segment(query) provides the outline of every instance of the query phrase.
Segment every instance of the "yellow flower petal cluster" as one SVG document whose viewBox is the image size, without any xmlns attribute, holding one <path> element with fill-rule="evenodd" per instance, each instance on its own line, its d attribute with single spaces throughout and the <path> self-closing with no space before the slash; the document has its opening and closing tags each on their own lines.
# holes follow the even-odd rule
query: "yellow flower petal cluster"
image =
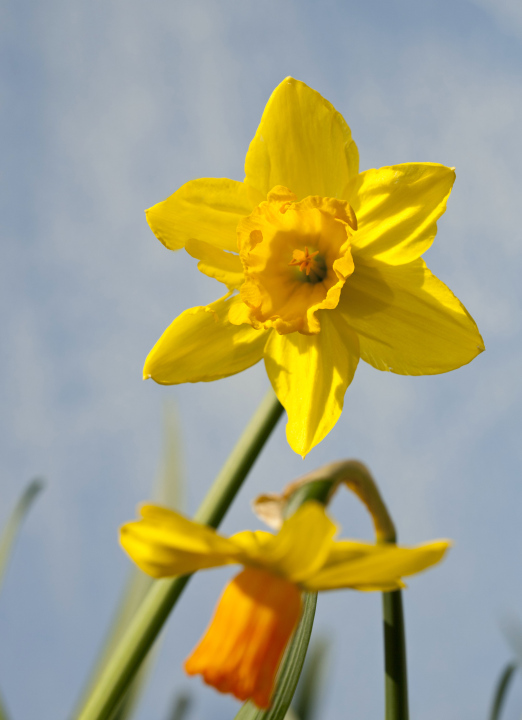
<svg viewBox="0 0 522 720">
<path fill-rule="evenodd" d="M 287 436 L 291 447 L 303 456 L 330 432 L 342 410 L 345 392 L 353 377 L 360 358 L 381 370 L 410 375 L 441 374 L 466 364 L 485 348 L 473 319 L 452 292 L 429 271 L 421 257 L 435 239 L 437 219 L 444 213 L 455 176 L 454 170 L 434 163 L 410 163 L 358 172 L 358 151 L 344 118 L 323 97 L 303 83 L 287 77 L 272 93 L 246 157 L 244 183 L 222 178 L 206 178 L 188 182 L 166 200 L 147 210 L 147 219 L 155 235 L 169 250 L 184 248 L 198 260 L 198 270 L 224 284 L 230 293 L 209 305 L 186 310 L 165 331 L 146 359 L 143 376 L 164 384 L 215 380 L 244 370 L 263 358 L 270 381 L 288 415 Z"/>
<path fill-rule="evenodd" d="M 417 573 L 440 561 L 448 548 L 449 542 L 440 540 L 416 547 L 401 547 L 394 544 L 375 544 L 349 540 L 335 540 L 337 529 L 320 503 L 309 500 L 284 522 L 277 535 L 263 531 L 247 531 L 225 538 L 207 526 L 196 523 L 175 512 L 148 504 L 141 509 L 141 520 L 127 524 L 121 530 L 121 544 L 138 566 L 154 578 L 177 576 L 222 565 L 239 564 L 245 567 L 226 588 L 207 632 L 186 663 L 187 673 L 202 674 L 205 681 L 222 692 L 231 693 L 242 700 L 250 698 L 260 707 L 268 707 L 281 657 L 300 616 L 302 590 L 317 591 L 349 588 L 365 591 L 389 591 L 404 587 L 402 577 Z"/>
</svg>

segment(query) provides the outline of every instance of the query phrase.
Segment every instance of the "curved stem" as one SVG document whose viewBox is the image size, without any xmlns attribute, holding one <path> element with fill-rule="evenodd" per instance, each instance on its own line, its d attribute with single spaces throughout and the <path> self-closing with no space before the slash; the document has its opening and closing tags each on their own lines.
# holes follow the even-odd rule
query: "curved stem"
<svg viewBox="0 0 522 720">
<path fill-rule="evenodd" d="M 377 542 L 395 544 L 397 539 L 396 529 L 375 481 L 368 468 L 357 460 L 347 460 L 327 464 L 288 485 L 281 495 L 262 495 L 254 502 L 254 508 L 258 515 L 274 526 L 280 526 L 285 517 L 295 511 L 305 499 L 315 499 L 327 505 L 340 485 L 344 484 L 363 502 L 372 517 Z M 400 590 L 382 593 L 384 637 L 385 675 L 385 720 L 409 720 L 408 702 L 406 649 L 402 594 Z"/>
<path fill-rule="evenodd" d="M 78 716 L 78 720 L 109 720 L 125 695 L 131 682 L 188 582 L 190 575 L 177 578 L 157 581 L 148 593 L 110 659 L 92 692 Z M 197 521 L 214 527 L 218 526 L 282 414 L 283 408 L 271 389 L 244 432 L 210 489 L 194 517 Z"/>
</svg>

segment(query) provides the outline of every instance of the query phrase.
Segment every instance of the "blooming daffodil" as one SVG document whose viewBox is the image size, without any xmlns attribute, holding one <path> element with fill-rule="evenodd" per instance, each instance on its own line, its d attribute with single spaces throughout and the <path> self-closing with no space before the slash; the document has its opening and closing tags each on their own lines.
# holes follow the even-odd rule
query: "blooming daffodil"
<svg viewBox="0 0 522 720">
<path fill-rule="evenodd" d="M 360 357 L 376 368 L 410 376 L 448 372 L 471 361 L 485 347 L 474 321 L 453 293 L 429 271 L 421 257 L 435 239 L 437 219 L 444 213 L 455 176 L 454 169 L 433 163 L 408 163 L 359 172 L 357 147 L 342 116 L 320 94 L 293 78 L 287 78 L 273 91 L 246 157 L 244 183 L 222 178 L 205 178 L 188 182 L 167 199 L 147 210 L 147 221 L 158 239 L 170 250 L 184 249 L 198 261 L 199 271 L 225 285 L 229 294 L 210 304 L 185 310 L 164 332 L 146 359 L 143 376 L 164 384 L 217 380 L 241 371 L 264 359 L 269 379 L 288 415 L 287 438 L 292 448 L 303 456 L 327 435 L 341 414 L 345 392 L 353 377 Z"/>
<path fill-rule="evenodd" d="M 348 588 L 365 591 L 390 591 L 404 587 L 402 577 L 422 571 L 441 560 L 449 545 L 447 541 L 441 540 L 415 547 L 401 547 L 394 544 L 375 544 L 349 540 L 334 540 L 337 530 L 322 504 L 308 500 L 286 521 L 276 535 L 264 531 L 244 532 L 225 538 L 209 527 L 192 521 L 173 511 L 153 505 L 141 507 L 141 520 L 127 524 L 121 530 L 121 544 L 138 566 L 149 575 L 158 578 L 188 574 L 198 570 L 233 564 L 243 565 L 244 569 L 226 586 L 208 630 L 184 665 L 188 674 L 201 674 L 206 683 L 241 700 L 251 699 L 260 708 L 269 707 L 278 666 L 285 648 L 299 620 L 301 609 L 301 592 Z"/>
</svg>

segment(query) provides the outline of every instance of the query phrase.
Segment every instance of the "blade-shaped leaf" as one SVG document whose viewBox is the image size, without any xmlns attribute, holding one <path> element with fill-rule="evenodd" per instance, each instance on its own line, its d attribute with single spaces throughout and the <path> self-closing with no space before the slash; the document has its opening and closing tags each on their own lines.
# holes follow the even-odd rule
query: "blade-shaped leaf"
<svg viewBox="0 0 522 720">
<path fill-rule="evenodd" d="M 503 619 L 501 626 L 504 637 L 508 644 L 511 650 L 514 654 L 518 664 L 522 666 L 522 622 L 515 616 L 510 616 Z"/>
<path fill-rule="evenodd" d="M 5 705 L 1 696 L 0 697 L 0 720 L 9 720 L 9 717 L 6 710 Z"/>
<path fill-rule="evenodd" d="M 506 698 L 507 691 L 511 683 L 514 673 L 517 668 L 517 663 L 509 663 L 502 672 L 500 676 L 495 690 L 490 718 L 490 720 L 499 720 L 502 708 Z"/>
<path fill-rule="evenodd" d="M 155 642 L 165 622 L 189 581 L 190 575 L 159 581 L 151 588 L 107 663 L 98 681 L 89 694 L 77 717 L 82 720 L 112 720 L 115 711 L 121 702 L 141 664 Z M 284 411 L 273 390 L 269 390 L 252 419 L 248 424 L 193 517 L 196 521 L 217 528 Z"/>
<path fill-rule="evenodd" d="M 20 498 L 0 535 L 0 588 L 4 579 L 5 573 L 12 550 L 23 521 L 31 505 L 36 497 L 45 485 L 41 479 L 34 479 L 25 490 Z M 5 705 L 0 695 L 0 720 L 10 720 Z"/>
<path fill-rule="evenodd" d="M 163 455 L 157 483 L 153 496 L 156 501 L 173 509 L 180 510 L 183 503 L 183 491 L 184 485 L 182 476 L 179 420 L 173 404 L 165 406 L 164 419 L 164 444 Z M 94 687 L 108 660 L 144 598 L 155 581 L 137 568 L 133 568 L 123 591 L 113 622 L 102 650 L 78 706 L 79 709 Z M 112 720 L 128 720 L 134 711 L 151 668 L 155 653 L 151 652 L 142 665 L 126 695 L 112 717 Z"/>
<path fill-rule="evenodd" d="M 188 713 L 192 704 L 192 696 L 187 693 L 182 693 L 175 697 L 171 712 L 169 716 L 169 720 L 185 720 Z"/>
<path fill-rule="evenodd" d="M 21 496 L 0 536 L 0 587 L 4 578 L 5 572 L 13 546 L 20 529 L 25 516 L 35 498 L 43 488 L 44 484 L 41 479 L 34 479 L 28 486 Z"/>
<path fill-rule="evenodd" d="M 313 643 L 306 659 L 303 671 L 297 689 L 293 707 L 295 714 L 299 720 L 314 720 L 317 716 L 317 710 L 324 679 L 326 674 L 327 655 L 329 643 L 326 639 L 322 638 L 317 640 Z"/>
<path fill-rule="evenodd" d="M 182 511 L 184 507 L 184 493 L 185 485 L 183 479 L 184 475 L 182 457 L 182 448 L 179 416 L 174 403 L 170 402 L 165 405 L 164 414 L 164 444 L 163 455 L 156 495 L 158 502 L 176 510 Z"/>
</svg>

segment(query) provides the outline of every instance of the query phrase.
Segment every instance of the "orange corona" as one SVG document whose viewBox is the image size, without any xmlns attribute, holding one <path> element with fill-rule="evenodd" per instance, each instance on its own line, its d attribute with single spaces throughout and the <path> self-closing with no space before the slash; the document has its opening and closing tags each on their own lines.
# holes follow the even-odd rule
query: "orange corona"
<svg viewBox="0 0 522 720">
<path fill-rule="evenodd" d="M 269 708 L 275 678 L 283 652 L 299 619 L 301 610 L 301 593 L 296 585 L 283 578 L 262 570 L 248 568 L 239 573 L 227 586 L 220 600 L 211 623 L 204 636 L 185 664 L 185 670 L 190 675 L 201 674 L 205 682 L 223 693 L 230 693 L 240 700 L 252 699 L 259 708 Z"/>
</svg>

